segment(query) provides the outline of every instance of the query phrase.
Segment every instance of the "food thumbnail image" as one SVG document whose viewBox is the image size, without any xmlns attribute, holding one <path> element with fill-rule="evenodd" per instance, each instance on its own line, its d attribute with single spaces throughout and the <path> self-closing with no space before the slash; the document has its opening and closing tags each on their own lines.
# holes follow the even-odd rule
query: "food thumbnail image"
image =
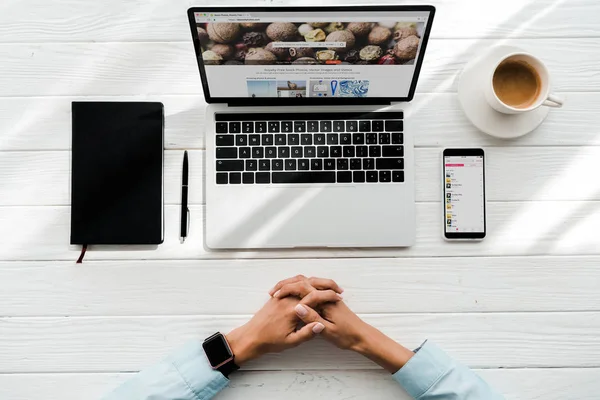
<svg viewBox="0 0 600 400">
<path fill-rule="evenodd" d="M 306 23 L 302 22 L 244 23 L 202 23 L 197 25 L 198 36 L 201 44 L 203 62 L 208 65 L 288 65 L 292 64 L 309 65 L 337 65 L 341 64 L 366 65 L 391 65 L 414 64 L 424 30 L 424 22 L 334 22 L 324 21 Z"/>
</svg>

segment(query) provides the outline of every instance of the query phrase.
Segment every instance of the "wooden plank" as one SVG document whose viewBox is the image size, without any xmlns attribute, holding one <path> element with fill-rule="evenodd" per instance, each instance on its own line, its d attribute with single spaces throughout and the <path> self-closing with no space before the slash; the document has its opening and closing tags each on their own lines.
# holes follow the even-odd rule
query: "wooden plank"
<svg viewBox="0 0 600 400">
<path fill-rule="evenodd" d="M 51 372 L 103 372 L 136 371 L 160 358 L 187 340 L 206 338 L 217 330 L 226 332 L 246 322 L 250 316 L 186 316 L 182 317 L 152 316 L 153 317 L 0 318 L 0 337 L 4 338 L 0 343 L 0 373 Z M 418 347 L 424 339 L 433 340 L 450 354 L 473 368 L 600 367 L 600 337 L 595 334 L 600 328 L 600 312 L 556 313 L 394 314 L 360 315 L 368 322 L 410 348 Z M 356 354 L 338 349 L 321 338 L 281 354 L 268 355 L 247 365 L 247 370 L 358 369 L 376 368 L 375 364 Z"/>
<path fill-rule="evenodd" d="M 191 41 L 171 43 L 88 43 L 60 44 L 0 44 L 0 85 L 5 96 L 141 95 L 159 94 L 200 94 L 202 89 L 194 52 Z M 445 39 L 431 40 L 423 67 L 417 90 L 421 92 L 456 92 L 457 78 L 467 62 L 499 43 L 517 46 L 533 52 L 546 62 L 554 78 L 553 86 L 556 91 L 600 91 L 600 77 L 596 72 L 600 59 L 600 54 L 596 50 L 600 45 L 600 38 L 582 38 L 577 40 L 562 38 L 552 39 L 511 39 L 507 40 L 485 39 Z"/>
<path fill-rule="evenodd" d="M 375 259 L 240 260 L 234 261 L 170 261 L 167 265 L 162 261 L 90 261 L 78 266 L 71 262 L 0 262 L 0 316 L 71 316 L 192 315 L 201 312 L 205 314 L 253 314 L 268 298 L 267 291 L 279 280 L 300 274 L 334 278 L 344 289 L 345 300 L 357 313 L 413 313 L 541 311 L 600 311 L 600 292 L 596 289 L 600 277 L 600 257 L 530 257 Z M 223 292 L 227 293 L 227 301 L 223 301 Z"/>
<path fill-rule="evenodd" d="M 491 256 L 532 255 L 600 255 L 600 237 L 596 234 L 600 221 L 600 202 L 543 202 L 534 201 L 530 202 L 488 202 L 487 210 L 488 236 L 483 242 L 445 242 L 442 237 L 442 223 L 440 203 L 417 203 L 417 237 L 415 246 L 403 249 L 335 249 L 251 251 L 207 251 L 203 247 L 204 206 L 191 206 L 191 224 L 188 239 L 183 245 L 179 243 L 180 206 L 165 206 L 165 242 L 159 246 L 92 246 L 86 256 L 87 260 L 154 259 L 292 258 L 339 257 L 398 257 Z M 69 246 L 70 207 L 28 207 L 0 207 L 0 260 L 76 260 L 79 254 L 79 247 Z M 22 221 L 35 221 L 34 227 Z"/>
<path fill-rule="evenodd" d="M 564 148 L 501 148 L 495 147 L 487 149 L 487 197 L 489 201 L 513 201 L 600 200 L 600 181 L 590 179 L 589 172 L 600 170 L 600 146 L 572 149 L 566 152 Z M 70 205 L 70 153 L 66 151 L 0 152 L 0 206 L 25 205 Z M 441 149 L 416 149 L 415 155 L 416 185 L 416 201 L 421 202 L 438 202 L 441 198 L 440 178 L 441 160 Z M 170 150 L 165 152 L 165 204 L 181 204 L 181 172 L 183 150 Z M 203 178 L 204 151 L 191 151 L 189 155 L 192 171 L 190 185 L 190 204 L 204 204 Z M 31 173 L 32 168 L 40 173 Z"/>
<path fill-rule="evenodd" d="M 150 5 L 140 0 L 107 0 L 101 3 L 77 0 L 64 0 L 57 4 L 36 0 L 4 0 L 0 17 L 0 42 L 21 43 L 91 41 L 159 41 L 190 40 L 185 11 L 188 7 L 198 3 L 190 0 L 156 1 Z M 568 1 L 540 0 L 525 2 L 514 0 L 481 3 L 470 0 L 447 0 L 436 2 L 437 11 L 432 36 L 450 38 L 465 37 L 472 38 L 513 36 L 520 37 L 583 37 L 600 36 L 600 31 L 595 18 L 600 12 L 599 3 L 593 0 L 572 0 Z M 346 0 L 342 1 L 330 1 L 329 4 L 364 4 L 364 0 Z M 304 0 L 293 4 L 322 5 L 318 0 Z M 249 4 L 241 0 L 229 0 L 228 5 Z M 431 4 L 426 1 L 413 0 L 408 4 Z M 377 3 L 398 4 L 398 1 L 384 0 Z"/>
<path fill-rule="evenodd" d="M 71 136 L 71 101 L 160 101 L 164 103 L 166 120 L 165 131 L 165 148 L 170 149 L 200 149 L 204 147 L 204 119 L 206 104 L 201 95 L 188 95 L 178 96 L 158 94 L 147 96 L 101 97 L 50 97 L 0 98 L 0 131 L 2 135 L 0 150 L 18 151 L 23 150 L 70 150 Z M 535 132 L 517 140 L 508 141 L 495 139 L 479 132 L 464 116 L 455 94 L 418 94 L 413 102 L 406 105 L 405 109 L 415 135 L 415 146 L 420 147 L 462 146 L 466 147 L 481 146 L 565 146 L 600 145 L 600 118 L 595 110 L 600 109 L 600 93 L 561 93 L 567 102 L 564 108 L 551 111 L 546 122 Z"/>
<path fill-rule="evenodd" d="M 240 371 L 234 375 L 228 387 L 218 396 L 219 400 L 239 399 L 256 400 L 284 397 L 289 400 L 321 399 L 348 398 L 359 400 L 407 400 L 411 399 L 392 378 L 389 374 L 381 370 L 364 370 L 360 371 Z M 567 368 L 554 368 L 550 369 L 514 369 L 508 370 L 496 369 L 474 370 L 508 400 L 527 399 L 560 400 L 567 398 L 582 400 L 596 400 L 600 375 L 600 369 L 594 368 L 577 369 Z M 14 400 L 30 400 L 44 393 L 44 400 L 74 400 L 99 398 L 132 377 L 134 373 L 78 373 L 76 374 L 16 374 L 0 375 L 0 395 L 4 398 Z"/>
</svg>

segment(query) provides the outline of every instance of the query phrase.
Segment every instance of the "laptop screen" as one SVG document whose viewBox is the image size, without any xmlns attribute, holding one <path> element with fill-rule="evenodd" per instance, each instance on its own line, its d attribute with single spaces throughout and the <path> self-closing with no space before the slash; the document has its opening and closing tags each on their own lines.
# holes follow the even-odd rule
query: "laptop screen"
<svg viewBox="0 0 600 400">
<path fill-rule="evenodd" d="M 225 11 L 217 9 L 191 10 L 198 37 L 196 45 L 204 83 L 212 98 L 267 98 L 281 100 L 319 99 L 323 102 L 345 99 L 374 98 L 399 100 L 412 97 L 432 18 L 432 11 L 428 9 L 406 11 L 399 8 L 395 11 L 361 11 L 345 8 L 341 11 L 288 11 L 280 9 L 276 11 Z"/>
</svg>

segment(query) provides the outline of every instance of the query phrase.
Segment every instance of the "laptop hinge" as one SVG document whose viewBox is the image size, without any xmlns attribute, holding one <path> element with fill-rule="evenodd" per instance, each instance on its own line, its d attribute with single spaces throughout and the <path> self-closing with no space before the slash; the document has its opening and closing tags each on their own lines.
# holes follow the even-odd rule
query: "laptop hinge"
<svg viewBox="0 0 600 400">
<path fill-rule="evenodd" d="M 328 104 L 307 102 L 306 104 L 282 104 L 262 103 L 258 103 L 254 101 L 237 101 L 234 103 L 227 103 L 227 107 L 279 107 L 292 106 L 296 107 L 309 106 L 369 106 L 389 106 L 393 104 L 392 102 L 388 101 L 371 101 L 359 104 L 355 103 L 350 104 L 348 103 L 344 104 L 336 103 Z"/>
</svg>

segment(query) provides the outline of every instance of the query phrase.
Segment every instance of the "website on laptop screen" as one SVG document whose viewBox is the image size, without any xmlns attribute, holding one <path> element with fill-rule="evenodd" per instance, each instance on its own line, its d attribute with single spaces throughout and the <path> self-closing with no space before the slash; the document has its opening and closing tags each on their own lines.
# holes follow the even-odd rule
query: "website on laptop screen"
<svg viewBox="0 0 600 400">
<path fill-rule="evenodd" d="M 429 15 L 427 11 L 397 12 L 362 12 L 255 12 L 214 12 L 194 13 L 211 97 L 335 98 L 348 97 L 378 97 L 399 98 L 408 96 L 418 60 Z"/>
</svg>

